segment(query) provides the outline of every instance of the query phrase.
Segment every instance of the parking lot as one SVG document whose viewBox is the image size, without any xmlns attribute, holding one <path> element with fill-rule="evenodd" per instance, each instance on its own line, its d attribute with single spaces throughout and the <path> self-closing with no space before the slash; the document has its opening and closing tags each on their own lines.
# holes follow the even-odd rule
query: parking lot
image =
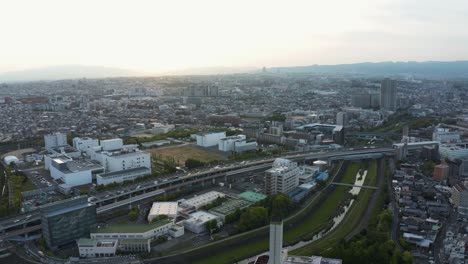
<svg viewBox="0 0 468 264">
<path fill-rule="evenodd" d="M 39 188 L 51 187 L 52 186 L 57 185 L 57 183 L 50 175 L 49 171 L 46 170 L 42 168 L 31 168 L 29 169 L 24 169 L 23 171 L 31 182 Z"/>
</svg>

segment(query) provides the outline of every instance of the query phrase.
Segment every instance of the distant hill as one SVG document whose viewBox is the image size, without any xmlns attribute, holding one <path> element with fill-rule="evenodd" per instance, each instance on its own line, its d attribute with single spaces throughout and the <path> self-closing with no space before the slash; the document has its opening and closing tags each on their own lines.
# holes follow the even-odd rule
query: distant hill
<svg viewBox="0 0 468 264">
<path fill-rule="evenodd" d="M 228 74 L 247 73 L 258 72 L 259 70 L 258 68 L 252 67 L 223 67 L 219 66 L 221 67 L 208 67 L 192 68 L 182 69 L 163 73 L 165 74 L 163 75 L 209 75 Z"/>
<path fill-rule="evenodd" d="M 72 79 L 85 78 L 94 78 L 117 77 L 134 76 L 138 75 L 137 73 L 132 71 L 118 68 L 106 67 L 74 65 L 66 65 L 62 66 L 55 66 L 32 69 L 2 73 L 0 73 L 0 82 L 18 82 L 27 81 L 50 80 Z"/>
<path fill-rule="evenodd" d="M 292 73 L 331 73 L 352 74 L 375 75 L 404 75 L 408 74 L 417 76 L 436 77 L 447 77 L 468 78 L 468 61 L 451 61 L 447 62 L 435 61 L 428 61 L 424 62 L 382 62 L 372 63 L 368 62 L 349 64 L 327 65 L 314 65 L 306 66 L 284 67 L 276 67 L 267 69 L 269 72 Z"/>
</svg>

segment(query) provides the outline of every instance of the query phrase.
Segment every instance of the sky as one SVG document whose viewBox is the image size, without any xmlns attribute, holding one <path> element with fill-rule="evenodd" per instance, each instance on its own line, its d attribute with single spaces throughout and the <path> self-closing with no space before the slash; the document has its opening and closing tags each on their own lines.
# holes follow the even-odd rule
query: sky
<svg viewBox="0 0 468 264">
<path fill-rule="evenodd" d="M 144 72 L 157 72 L 200 67 L 263 67 L 350 63 L 369 61 L 391 61 L 468 60 L 468 1 L 464 0 L 304 0 L 277 1 L 273 0 L 189 0 L 185 1 L 173 0 L 74 0 L 0 0 L 0 72 L 59 65 L 86 65 L 116 67 Z"/>
</svg>

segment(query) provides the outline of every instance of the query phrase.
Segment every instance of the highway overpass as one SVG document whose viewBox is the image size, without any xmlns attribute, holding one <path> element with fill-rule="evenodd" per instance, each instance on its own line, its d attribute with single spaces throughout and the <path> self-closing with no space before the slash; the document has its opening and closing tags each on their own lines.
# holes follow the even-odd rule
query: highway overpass
<svg viewBox="0 0 468 264">
<path fill-rule="evenodd" d="M 185 187 L 186 186 L 221 178 L 225 180 L 230 177 L 241 174 L 264 170 L 268 169 L 277 157 L 271 157 L 263 159 L 237 162 L 232 165 L 219 166 L 195 173 L 191 172 L 171 178 L 164 178 L 137 183 L 105 191 L 95 196 L 98 214 L 105 213 L 117 208 L 144 200 L 149 199 L 166 192 Z M 300 162 L 309 160 L 334 158 L 335 159 L 347 159 L 347 155 L 352 159 L 378 158 L 385 154 L 393 155 L 395 150 L 387 147 L 388 148 L 367 148 L 343 149 L 325 152 L 303 153 L 297 153 L 280 156 L 280 157 Z M 13 231 L 18 231 L 21 229 L 27 231 L 29 226 L 36 226 L 40 221 L 40 215 L 38 211 L 28 213 L 11 217 L 0 221 L 0 234 L 8 234 Z"/>
</svg>

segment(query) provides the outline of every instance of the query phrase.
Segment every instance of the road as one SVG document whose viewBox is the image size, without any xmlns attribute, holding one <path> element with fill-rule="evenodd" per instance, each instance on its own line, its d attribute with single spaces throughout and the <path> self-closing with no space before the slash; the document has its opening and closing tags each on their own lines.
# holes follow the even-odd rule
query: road
<svg viewBox="0 0 468 264">
<path fill-rule="evenodd" d="M 392 214 L 392 219 L 390 236 L 392 241 L 394 241 L 394 242 L 398 249 L 402 250 L 402 246 L 400 245 L 399 238 L 400 238 L 399 233 L 399 222 L 400 218 L 399 213 L 399 207 L 397 202 L 396 201 L 396 197 L 394 193 L 394 190 L 392 186 L 392 180 L 393 176 L 389 176 L 391 177 L 387 177 L 387 183 L 388 193 L 390 196 L 390 203 L 389 208 Z"/>
<path fill-rule="evenodd" d="M 176 257 L 180 255 L 185 254 L 208 247 L 213 246 L 217 244 L 223 243 L 229 240 L 234 240 L 251 234 L 260 231 L 267 231 L 269 228 L 269 226 L 265 226 L 255 229 L 239 234 L 222 239 L 208 244 L 203 245 L 180 252 L 162 257 L 150 259 L 145 259 L 144 262 L 147 263 L 157 263 L 158 260 L 165 259 L 173 257 Z M 328 188 L 338 175 L 343 162 L 340 162 L 339 168 L 337 169 L 335 174 L 325 187 L 315 193 L 304 205 L 300 210 L 295 213 L 284 220 L 285 224 L 288 221 L 293 219 L 301 214 L 306 210 L 307 210 L 309 205 L 313 203 L 322 193 L 326 188 Z"/>
<path fill-rule="evenodd" d="M 148 193 L 158 190 L 164 190 L 177 188 L 213 178 L 222 176 L 229 172 L 234 173 L 233 171 L 261 165 L 270 164 L 278 157 L 236 162 L 230 164 L 217 166 L 201 171 L 195 172 L 191 172 L 177 176 L 171 175 L 167 177 L 158 178 L 158 181 L 152 180 L 141 182 L 112 189 L 96 195 L 95 196 L 98 202 L 107 201 L 120 203 L 114 200 L 121 197 L 127 199 L 130 194 L 139 194 L 132 197 L 132 202 L 136 202 L 140 200 L 149 198 L 152 196 L 141 192 L 148 189 Z M 361 154 L 378 153 L 393 153 L 393 148 L 377 148 L 371 149 L 365 148 L 359 149 L 343 149 L 335 151 L 291 154 L 280 157 L 301 161 L 307 159 L 322 159 L 341 156 Z M 28 213 L 33 217 L 28 218 L 24 215 L 19 215 L 0 221 L 0 231 L 16 226 L 20 227 L 25 223 L 39 220 L 39 212 Z M 154 192 L 155 196 L 159 192 Z M 125 202 L 120 204 L 124 206 Z M 114 208 L 118 206 L 110 206 Z"/>
</svg>

